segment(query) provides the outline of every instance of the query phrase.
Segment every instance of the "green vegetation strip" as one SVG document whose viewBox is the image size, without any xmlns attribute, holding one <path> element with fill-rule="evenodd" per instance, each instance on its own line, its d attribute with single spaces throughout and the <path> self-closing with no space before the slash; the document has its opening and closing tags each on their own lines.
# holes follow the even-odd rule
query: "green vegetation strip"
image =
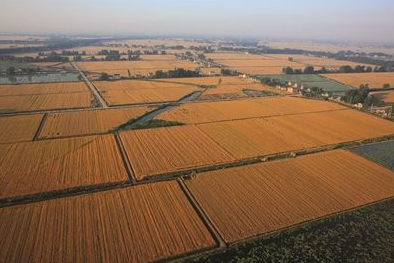
<svg viewBox="0 0 394 263">
<path fill-rule="evenodd" d="M 232 246 L 213 254 L 209 254 L 190 261 L 191 262 L 265 262 L 379 262 L 383 263 L 388 262 L 394 262 L 394 198 L 387 201 L 337 215 L 291 229 L 256 240 Z"/>
<path fill-rule="evenodd" d="M 175 121 L 169 121 L 157 119 L 153 119 L 140 123 L 136 123 L 132 125 L 131 124 L 130 130 L 142 129 L 157 128 L 162 127 L 175 126 L 184 125 L 183 123 Z"/>
<path fill-rule="evenodd" d="M 351 151 L 368 159 L 375 162 L 380 164 L 394 171 L 394 141 L 385 141 L 387 142 L 383 142 L 366 145 L 358 147 L 352 148 Z"/>
<path fill-rule="evenodd" d="M 114 129 L 113 129 L 109 132 L 116 132 L 128 130 L 146 129 L 173 126 L 185 125 L 183 123 L 175 121 L 169 121 L 157 119 L 153 119 L 149 120 L 139 123 L 135 123 L 137 119 L 131 119 L 125 123 L 120 125 Z"/>
</svg>

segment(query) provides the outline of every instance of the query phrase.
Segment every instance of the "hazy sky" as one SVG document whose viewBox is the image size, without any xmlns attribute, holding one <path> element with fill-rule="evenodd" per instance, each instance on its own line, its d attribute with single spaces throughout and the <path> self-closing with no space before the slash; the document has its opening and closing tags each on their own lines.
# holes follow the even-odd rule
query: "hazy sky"
<svg viewBox="0 0 394 263">
<path fill-rule="evenodd" d="M 301 39 L 312 39 L 394 43 L 394 0 L 359 0 L 291 1 L 153 1 L 97 1 L 54 0 L 50 1 L 12 0 L 0 0 L 1 33 L 19 33 L 102 34 L 157 35 L 218 36 Z"/>
</svg>

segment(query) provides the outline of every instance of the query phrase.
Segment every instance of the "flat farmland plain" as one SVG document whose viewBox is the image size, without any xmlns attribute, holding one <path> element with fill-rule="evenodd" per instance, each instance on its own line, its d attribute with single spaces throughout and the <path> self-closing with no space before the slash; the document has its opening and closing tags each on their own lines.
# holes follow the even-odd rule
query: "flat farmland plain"
<svg viewBox="0 0 394 263">
<path fill-rule="evenodd" d="M 302 113 L 345 109 L 345 107 L 329 102 L 290 97 L 277 97 L 273 98 L 261 98 L 232 101 L 212 102 L 204 102 L 184 104 L 158 115 L 156 119 L 161 119 L 169 121 L 177 121 L 188 124 L 232 120 L 256 117 L 265 117 L 278 115 L 297 114 Z"/>
<path fill-rule="evenodd" d="M 376 164 L 342 149 L 333 151 L 259 164 L 197 174 L 195 179 L 184 181 L 188 188 L 226 243 L 231 243 L 255 236 L 272 232 L 300 223 L 364 205 L 394 196 L 394 173 Z"/>
<path fill-rule="evenodd" d="M 323 74 L 324 77 L 329 78 L 344 84 L 352 86 L 358 89 L 360 85 L 368 84 L 369 88 L 382 88 L 384 84 L 388 84 L 392 87 L 394 87 L 394 72 L 372 72 L 370 73 L 354 73 L 332 74 Z"/>
<path fill-rule="evenodd" d="M 259 55 L 239 53 L 214 53 L 206 55 L 210 58 L 219 63 L 226 66 L 231 69 L 248 74 L 278 74 L 282 73 L 282 68 L 288 66 L 297 69 L 302 69 L 308 66 L 313 66 L 317 69 L 324 67 L 331 69 L 338 69 L 340 66 L 347 65 L 354 67 L 361 64 L 361 65 L 374 67 L 374 65 L 339 60 L 302 55 L 282 54 Z M 288 60 L 290 56 L 293 60 Z"/>
<path fill-rule="evenodd" d="M 180 188 L 176 181 L 146 184 L 138 186 L 41 202 L 4 208 L 0 209 L 0 235 L 4 237 L 0 241 L 0 262 L 7 262 L 136 262 L 151 262 L 215 246 L 214 241 L 206 228 Z"/>
<path fill-rule="evenodd" d="M 130 80 L 120 80 L 118 81 L 97 81 L 93 82 L 95 86 L 100 92 L 105 93 L 111 91 L 132 91 L 139 90 L 152 89 L 159 90 L 167 88 L 176 88 L 193 87 L 187 84 L 177 83 L 171 83 L 164 81 L 152 81 Z"/>
<path fill-rule="evenodd" d="M 47 110 L 54 109 L 79 108 L 86 108 L 92 106 L 92 102 L 93 96 L 88 92 L 79 92 L 77 93 L 49 94 L 40 94 L 12 96 L 0 96 L 0 112 L 27 111 Z"/>
<path fill-rule="evenodd" d="M 89 185 L 128 180 L 128 176 L 125 169 L 118 149 L 117 148 L 114 137 L 110 135 L 105 136 L 85 137 L 44 141 L 27 142 L 6 144 L 0 144 L 0 198 L 6 198 L 34 194 L 42 192 Z"/>
<path fill-rule="evenodd" d="M 374 65 L 349 61 L 333 59 L 321 57 L 310 56 L 306 55 L 292 54 L 271 54 L 265 56 L 275 59 L 289 60 L 289 57 L 291 57 L 293 62 L 294 62 L 305 65 L 306 66 L 314 66 L 315 68 L 319 68 L 324 67 L 330 69 L 339 69 L 341 66 L 348 65 L 352 67 L 359 65 L 375 67 L 377 65 Z"/>
<path fill-rule="evenodd" d="M 239 159 L 249 158 L 291 151 L 300 149 L 316 147 L 320 143 L 317 141 L 312 139 L 308 136 L 302 136 L 296 132 L 290 129 L 284 129 L 274 123 L 272 123 L 263 119 L 256 118 L 253 119 L 219 122 L 203 124 L 198 125 L 197 127 L 215 141 L 233 156 Z"/>
<path fill-rule="evenodd" d="M 135 175 L 138 181 L 150 175 L 153 175 L 184 170 L 190 168 L 231 162 L 235 159 L 219 146 L 211 139 L 196 127 L 192 126 L 178 126 L 174 127 L 170 127 L 130 131 L 120 133 L 121 139 Z"/>
<path fill-rule="evenodd" d="M 33 139 L 36 133 L 41 121 L 43 117 L 43 114 L 35 114 L 33 115 L 26 115 L 16 116 L 0 117 L 0 143 L 7 143 L 25 141 L 29 141 Z"/>
<path fill-rule="evenodd" d="M 394 123 L 377 117 L 354 110 L 343 110 L 339 111 L 303 114 L 298 119 L 296 115 L 290 116 L 292 115 L 270 118 L 265 120 L 276 123 L 284 128 L 291 129 L 302 135 L 308 136 L 317 140 L 325 144 L 334 144 L 342 142 L 372 138 L 394 134 Z"/>
<path fill-rule="evenodd" d="M 282 116 L 233 121 L 220 122 L 201 124 L 196 126 L 222 147 L 238 159 L 248 158 L 316 147 L 372 138 L 394 134 L 394 123 L 369 115 L 352 110 L 339 110 L 333 111 Z"/>
<path fill-rule="evenodd" d="M 89 92 L 84 82 L 58 82 L 56 83 L 51 83 L 29 84 L 22 84 L 4 85 L 0 85 L 0 96 L 6 96 L 27 95 L 53 94 L 66 93 L 72 93 Z"/>
<path fill-rule="evenodd" d="M 198 89 L 191 87 L 176 87 L 178 88 L 154 89 L 150 89 L 126 91 L 109 91 L 103 94 L 104 97 L 108 104 L 112 106 L 121 105 L 128 105 L 137 104 L 152 103 L 169 102 L 173 102 L 177 101 Z"/>
<path fill-rule="evenodd" d="M 207 58 L 210 58 L 219 63 L 233 70 L 248 74 L 278 74 L 282 73 L 282 68 L 288 66 L 295 68 L 302 68 L 306 65 L 299 63 L 283 59 L 278 59 L 266 56 L 260 55 L 247 54 L 229 53 L 213 53 L 211 54 L 206 54 Z"/>
<path fill-rule="evenodd" d="M 128 76 L 128 72 L 129 70 L 131 75 L 141 74 L 142 75 L 147 75 L 150 73 L 154 73 L 158 70 L 165 70 L 163 71 L 173 70 L 176 68 L 181 68 L 193 70 L 197 68 L 197 64 L 195 64 L 182 60 L 178 60 L 174 58 L 173 60 L 164 60 L 160 59 L 156 60 L 126 61 L 106 61 L 84 62 L 77 62 L 78 66 L 81 70 L 96 73 L 100 73 L 105 72 L 109 74 L 120 74 L 123 76 Z"/>
<path fill-rule="evenodd" d="M 112 82 L 104 81 L 98 81 L 93 83 L 101 93 L 109 105 L 122 105 L 133 104 L 177 101 L 183 97 L 199 89 L 197 87 L 190 85 L 153 81 L 141 81 L 128 80 L 124 81 L 116 81 Z"/>
<path fill-rule="evenodd" d="M 93 110 L 79 111 L 74 112 L 56 113 L 48 114 L 39 136 L 40 139 L 61 137 L 92 134 L 105 133 L 133 119 L 135 119 L 146 113 L 155 109 L 156 108 L 144 107 L 135 107 L 131 108 L 117 109 Z"/>
</svg>

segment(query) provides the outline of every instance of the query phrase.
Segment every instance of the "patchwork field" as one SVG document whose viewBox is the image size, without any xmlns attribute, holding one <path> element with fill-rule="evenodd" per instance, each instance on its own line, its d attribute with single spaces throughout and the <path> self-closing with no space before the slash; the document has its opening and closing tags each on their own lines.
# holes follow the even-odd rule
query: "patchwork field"
<svg viewBox="0 0 394 263">
<path fill-rule="evenodd" d="M 144 107 L 135 107 L 131 108 L 117 109 L 93 110 L 81 111 L 60 113 L 48 114 L 43 127 L 39 136 L 40 139 L 47 138 L 54 138 L 59 137 L 81 135 L 105 133 L 133 119 L 135 119 L 148 112 L 154 110 L 154 108 Z"/>
<path fill-rule="evenodd" d="M 82 137 L 67 139 L 6 144 L 0 144 L 0 198 L 6 198 L 27 195 L 42 192 L 82 186 L 127 180 L 128 176 L 125 169 L 118 149 L 117 148 L 114 137 L 110 135 L 105 136 L 87 137 Z"/>
<path fill-rule="evenodd" d="M 34 84 L 24 84 L 4 85 L 0 85 L 0 96 L 6 96 L 27 95 L 38 95 L 49 94 L 70 93 L 74 93 L 89 92 L 84 82 L 58 82 L 56 83 Z"/>
<path fill-rule="evenodd" d="M 326 92 L 330 92 L 336 95 L 344 95 L 346 91 L 351 90 L 352 87 L 343 84 L 330 79 L 325 78 L 321 76 L 312 74 L 292 75 L 279 74 L 277 75 L 259 75 L 258 78 L 261 79 L 267 78 L 282 82 L 288 82 L 297 83 L 304 86 L 308 88 L 318 87 L 322 89 Z"/>
<path fill-rule="evenodd" d="M 233 70 L 248 74 L 278 74 L 282 73 L 282 68 L 288 66 L 295 68 L 304 68 L 306 65 L 302 64 L 283 59 L 276 59 L 271 57 L 260 55 L 247 54 L 237 53 L 213 53 L 211 54 L 206 54 L 206 57 L 212 59 L 216 62 L 221 64 Z"/>
<path fill-rule="evenodd" d="M 388 84 L 392 87 L 394 87 L 394 72 L 372 72 L 370 73 L 355 73 L 333 74 L 323 74 L 324 77 L 328 78 L 333 79 L 338 82 L 357 88 L 361 85 L 368 84 L 369 88 L 382 88 L 384 84 Z"/>
<path fill-rule="evenodd" d="M 108 104 L 112 106 L 119 105 L 125 105 L 149 103 L 172 102 L 177 101 L 191 93 L 197 90 L 193 87 L 182 87 L 180 88 L 152 89 L 125 91 L 109 91 L 103 94 L 104 97 Z"/>
<path fill-rule="evenodd" d="M 144 75 L 148 75 L 149 73 L 153 73 L 158 70 L 165 70 L 163 71 L 173 70 L 176 68 L 181 68 L 194 70 L 198 65 L 182 60 L 178 60 L 174 58 L 173 60 L 164 60 L 160 59 L 156 60 L 125 61 L 106 61 L 84 62 L 77 62 L 78 67 L 84 71 L 96 73 L 100 73 L 105 72 L 109 74 L 119 74 L 127 77 L 129 76 L 128 71 L 132 76 L 139 74 Z"/>
<path fill-rule="evenodd" d="M 272 117 L 261 119 L 254 119 L 201 124 L 196 127 L 198 127 L 232 155 L 239 159 L 268 155 L 278 153 L 346 142 L 394 134 L 394 123 L 382 119 L 353 110 L 339 110 L 333 111 L 295 115 L 291 115 Z"/>
<path fill-rule="evenodd" d="M 266 56 L 275 59 L 289 60 L 290 56 L 292 59 L 292 61 L 301 64 L 308 66 L 312 66 L 316 68 L 319 68 L 324 67 L 328 69 L 338 69 L 342 66 L 347 65 L 354 67 L 358 65 L 371 66 L 372 68 L 376 66 L 374 65 L 367 64 L 363 63 L 360 63 L 349 61 L 340 60 L 327 58 L 310 56 L 306 55 L 292 54 L 270 54 Z"/>
<path fill-rule="evenodd" d="M 247 119 L 249 120 L 230 121 L 202 124 L 198 126 L 202 131 L 215 141 L 228 152 L 238 159 L 251 158 L 253 157 L 292 151 L 297 149 L 312 148 L 317 146 L 320 143 L 309 136 L 304 136 L 291 129 L 284 128 L 270 121 L 266 121 L 265 119 Z M 302 118 L 302 115 L 297 118 Z"/>
<path fill-rule="evenodd" d="M 297 114 L 302 113 L 344 109 L 344 107 L 334 103 L 322 101 L 312 100 L 290 97 L 277 97 L 273 98 L 248 99 L 233 101 L 211 102 L 204 102 L 184 104 L 180 106 L 160 114 L 155 118 L 170 121 L 177 121 L 188 124 L 240 119 L 256 117 L 265 117 L 278 115 Z"/>
<path fill-rule="evenodd" d="M 137 130 L 119 133 L 135 176 L 139 181 L 149 175 L 159 174 L 178 171 L 198 166 L 202 166 L 226 163 L 235 159 L 225 151 L 199 129 L 194 126 L 177 126 L 164 128 Z"/>
<path fill-rule="evenodd" d="M 49 94 L 31 95 L 7 96 L 0 96 L 0 112 L 25 111 L 45 110 L 54 109 L 77 108 L 86 108 L 92 106 L 92 102 L 93 96 L 88 92 L 79 92 L 77 93 Z"/>
<path fill-rule="evenodd" d="M 93 83 L 101 93 L 109 105 L 122 105 L 133 104 L 177 101 L 183 97 L 199 89 L 195 86 L 182 84 L 153 81 L 142 81 L 126 80 L 124 81 L 115 81 L 111 82 L 105 81 L 98 81 Z"/>
<path fill-rule="evenodd" d="M 374 202 L 394 196 L 394 173 L 352 153 L 342 150 L 327 152 L 295 158 L 229 169 L 220 170 L 198 174 L 194 179 L 185 181 L 185 183 L 219 233 L 228 244 L 255 236 L 268 233 L 300 223 Z"/>
<path fill-rule="evenodd" d="M 339 69 L 340 66 L 347 65 L 354 67 L 361 64 L 365 66 L 375 67 L 371 65 L 346 61 L 302 55 L 284 54 L 279 54 L 259 55 L 240 53 L 212 53 L 210 54 L 206 54 L 207 57 L 231 69 L 248 74 L 281 74 L 283 68 L 288 66 L 294 69 L 303 69 L 307 66 L 313 66 L 317 69 L 324 67 L 328 69 Z"/>
<path fill-rule="evenodd" d="M 0 235 L 4 237 L 0 241 L 0 261 L 6 262 L 150 262 L 214 246 L 214 241 L 206 228 L 176 182 L 168 182 L 149 184 L 133 187 L 71 197 L 5 208 L 0 209 Z"/>
<path fill-rule="evenodd" d="M 35 114 L 33 115 L 27 115 L 4 117 L 0 117 L 0 144 L 3 143 L 19 142 L 24 141 L 29 141 L 33 139 L 42 119 L 43 115 L 41 114 Z"/>
<path fill-rule="evenodd" d="M 92 82 L 95 86 L 100 92 L 104 94 L 110 91 L 127 91 L 144 90 L 149 89 L 159 90 L 167 88 L 183 88 L 192 87 L 191 85 L 179 83 L 171 83 L 164 81 L 153 81 L 131 80 L 121 80 L 117 81 L 98 81 Z"/>
</svg>

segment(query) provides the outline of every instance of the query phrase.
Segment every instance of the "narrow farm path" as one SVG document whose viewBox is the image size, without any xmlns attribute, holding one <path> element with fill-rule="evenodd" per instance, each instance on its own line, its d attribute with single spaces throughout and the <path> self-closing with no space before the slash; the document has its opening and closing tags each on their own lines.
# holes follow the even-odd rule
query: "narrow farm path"
<svg viewBox="0 0 394 263">
<path fill-rule="evenodd" d="M 90 81 L 85 75 L 82 71 L 76 64 L 75 62 L 71 62 L 72 66 L 79 72 L 87 85 L 99 103 L 102 109 L 103 108 L 108 108 L 108 106 L 106 102 L 103 98 L 98 91 Z"/>
</svg>

